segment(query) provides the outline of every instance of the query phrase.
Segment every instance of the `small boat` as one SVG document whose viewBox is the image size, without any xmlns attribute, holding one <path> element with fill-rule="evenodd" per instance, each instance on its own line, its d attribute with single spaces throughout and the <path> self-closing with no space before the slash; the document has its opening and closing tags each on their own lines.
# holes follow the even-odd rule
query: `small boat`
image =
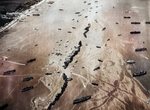
<svg viewBox="0 0 150 110">
<path fill-rule="evenodd" d="M 145 71 L 141 71 L 137 73 L 133 73 L 133 77 L 141 76 L 147 74 L 147 72 Z"/>
<path fill-rule="evenodd" d="M 133 60 L 129 60 L 128 59 L 127 64 L 135 64 L 135 61 Z"/>
</svg>

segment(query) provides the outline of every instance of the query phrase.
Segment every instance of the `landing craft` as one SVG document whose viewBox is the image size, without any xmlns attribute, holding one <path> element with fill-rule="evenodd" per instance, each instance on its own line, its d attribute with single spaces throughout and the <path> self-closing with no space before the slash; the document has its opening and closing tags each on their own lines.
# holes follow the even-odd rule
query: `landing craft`
<svg viewBox="0 0 150 110">
<path fill-rule="evenodd" d="M 52 73 L 45 73 L 45 75 L 52 75 Z"/>
<path fill-rule="evenodd" d="M 126 19 L 130 19 L 130 17 L 123 17 Z"/>
<path fill-rule="evenodd" d="M 5 75 L 6 75 L 16 72 L 15 68 L 14 70 L 7 71 L 2 74 Z"/>
<path fill-rule="evenodd" d="M 140 24 L 140 22 L 131 22 L 131 24 Z"/>
<path fill-rule="evenodd" d="M 132 31 L 134 32 L 130 32 L 130 34 L 140 34 L 142 32 L 138 31 Z"/>
<path fill-rule="evenodd" d="M 92 85 L 98 86 L 98 84 L 96 83 L 92 83 Z"/>
<path fill-rule="evenodd" d="M 24 78 L 23 81 L 24 82 L 29 81 L 33 79 L 33 77 L 26 77 L 28 78 Z"/>
<path fill-rule="evenodd" d="M 31 86 L 29 87 L 23 88 L 21 92 L 29 91 L 29 90 L 33 89 L 33 86 Z"/>
<path fill-rule="evenodd" d="M 33 16 L 40 16 L 40 14 L 33 14 Z"/>
<path fill-rule="evenodd" d="M 105 27 L 101 30 L 103 31 L 107 28 Z"/>
<path fill-rule="evenodd" d="M 150 24 L 150 22 L 145 22 L 146 24 Z"/>
<path fill-rule="evenodd" d="M 135 61 L 133 60 L 129 60 L 128 59 L 127 64 L 135 64 Z"/>
<path fill-rule="evenodd" d="M 96 46 L 96 48 L 102 48 L 100 46 Z"/>
<path fill-rule="evenodd" d="M 98 59 L 99 62 L 104 62 L 102 60 Z"/>
<path fill-rule="evenodd" d="M 31 59 L 26 62 L 28 63 L 32 63 L 30 62 L 36 61 L 36 58 L 32 59 Z"/>
<path fill-rule="evenodd" d="M 147 74 L 147 72 L 145 71 L 141 71 L 137 73 L 133 73 L 133 77 L 141 76 Z"/>
<path fill-rule="evenodd" d="M 100 69 L 100 67 L 96 67 L 93 71 L 95 71 L 99 69 Z"/>
<path fill-rule="evenodd" d="M 75 104 L 83 102 L 88 100 L 91 99 L 91 96 L 85 96 L 87 97 L 82 97 L 78 99 L 75 99 L 73 102 L 73 104 Z"/>
<path fill-rule="evenodd" d="M 147 48 L 139 48 L 135 49 L 135 52 L 142 51 L 147 51 Z"/>
</svg>

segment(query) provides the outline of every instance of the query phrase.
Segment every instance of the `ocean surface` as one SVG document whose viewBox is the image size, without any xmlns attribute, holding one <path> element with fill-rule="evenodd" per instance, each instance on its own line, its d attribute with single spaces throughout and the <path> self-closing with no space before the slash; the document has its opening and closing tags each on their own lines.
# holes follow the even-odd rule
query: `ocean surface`
<svg viewBox="0 0 150 110">
<path fill-rule="evenodd" d="M 0 0 L 0 27 L 3 26 L 8 22 L 12 21 L 14 19 L 12 18 L 7 18 L 5 17 L 5 18 L 1 16 L 5 16 L 6 14 L 7 13 L 11 13 L 16 11 L 17 7 L 27 2 L 28 1 L 30 0 Z"/>
</svg>

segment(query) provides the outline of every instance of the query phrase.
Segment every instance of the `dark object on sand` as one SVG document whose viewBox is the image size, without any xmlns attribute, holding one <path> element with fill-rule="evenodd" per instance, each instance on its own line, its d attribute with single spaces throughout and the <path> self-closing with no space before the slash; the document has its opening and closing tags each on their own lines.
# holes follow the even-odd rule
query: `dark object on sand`
<svg viewBox="0 0 150 110">
<path fill-rule="evenodd" d="M 131 22 L 131 24 L 140 24 L 140 22 Z"/>
<path fill-rule="evenodd" d="M 147 74 L 147 72 L 145 71 L 141 71 L 137 73 L 133 73 L 133 77 L 141 76 Z"/>
<path fill-rule="evenodd" d="M 46 3 L 50 4 L 53 4 L 55 2 L 53 1 L 50 1 Z"/>
<path fill-rule="evenodd" d="M 135 49 L 135 52 L 142 51 L 147 51 L 147 48 L 139 48 Z"/>
<path fill-rule="evenodd" d="M 87 37 L 86 33 L 88 32 L 90 27 L 91 27 L 91 24 L 89 22 L 88 26 L 83 30 L 87 30 L 83 33 L 85 37 L 86 39 Z"/>
<path fill-rule="evenodd" d="M 86 97 L 82 97 L 78 99 L 75 99 L 73 102 L 73 104 L 75 104 L 80 103 L 88 100 L 91 99 L 91 96 L 84 96 Z"/>
<path fill-rule="evenodd" d="M 6 75 L 16 72 L 15 68 L 14 70 L 10 70 L 3 73 L 3 75 Z"/>
<path fill-rule="evenodd" d="M 103 31 L 107 28 L 105 27 L 101 30 Z"/>
<path fill-rule="evenodd" d="M 98 59 L 99 62 L 104 62 L 102 60 Z"/>
<path fill-rule="evenodd" d="M 8 106 L 7 102 L 6 104 L 5 104 L 1 106 L 0 105 L 0 110 L 5 110 Z"/>
<path fill-rule="evenodd" d="M 130 17 L 123 17 L 126 19 L 130 19 Z"/>
<path fill-rule="evenodd" d="M 95 83 L 94 83 L 91 84 L 97 86 L 99 85 Z"/>
<path fill-rule="evenodd" d="M 59 9 L 59 11 L 65 11 L 63 9 Z"/>
<path fill-rule="evenodd" d="M 75 14 L 80 14 L 80 12 L 75 12 Z"/>
<path fill-rule="evenodd" d="M 150 22 L 145 22 L 146 24 L 150 24 Z"/>
<path fill-rule="evenodd" d="M 100 46 L 96 46 L 96 48 L 102 48 Z"/>
<path fill-rule="evenodd" d="M 61 56 L 63 55 L 61 53 L 57 53 L 54 55 Z"/>
<path fill-rule="evenodd" d="M 129 60 L 128 59 L 127 64 L 135 64 L 135 61 L 133 60 Z"/>
<path fill-rule="evenodd" d="M 110 41 L 110 39 L 107 39 L 107 41 Z"/>
<path fill-rule="evenodd" d="M 21 92 L 25 92 L 30 90 L 33 89 L 33 86 L 31 86 L 29 87 L 23 88 Z"/>
<path fill-rule="evenodd" d="M 28 63 L 32 63 L 30 62 L 36 61 L 36 58 L 32 59 L 31 59 L 26 62 Z"/>
<path fill-rule="evenodd" d="M 33 16 L 40 16 L 40 14 L 33 14 Z"/>
<path fill-rule="evenodd" d="M 95 71 L 99 69 L 100 69 L 100 67 L 96 67 L 93 71 Z"/>
<path fill-rule="evenodd" d="M 130 32 L 130 34 L 140 34 L 142 32 L 138 31 L 132 31 L 134 32 Z"/>
<path fill-rule="evenodd" d="M 29 81 L 33 79 L 33 77 L 26 77 L 28 78 L 24 78 L 23 81 L 24 82 Z"/>
<path fill-rule="evenodd" d="M 52 75 L 52 73 L 45 73 L 45 75 Z"/>
</svg>

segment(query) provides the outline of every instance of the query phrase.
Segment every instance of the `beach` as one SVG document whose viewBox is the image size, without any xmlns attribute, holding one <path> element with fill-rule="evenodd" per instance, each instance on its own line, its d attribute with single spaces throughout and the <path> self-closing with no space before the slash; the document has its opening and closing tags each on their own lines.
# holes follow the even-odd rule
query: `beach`
<svg viewBox="0 0 150 110">
<path fill-rule="evenodd" d="M 84 1 L 80 0 L 57 0 L 53 1 L 47 0 L 43 0 L 29 9 L 22 12 L 23 13 L 5 27 L 1 27 L 0 40 L 0 85 L 1 89 L 0 94 L 0 107 L 7 104 L 6 110 L 56 110 L 146 110 L 150 109 L 149 102 L 148 104 L 150 87 L 149 74 L 149 57 L 150 59 L 149 52 L 149 28 L 150 24 L 146 24 L 149 20 L 149 0 L 142 1 L 140 0 L 125 1 L 115 0 L 110 1 L 108 0 L 102 0 L 96 1 L 88 0 Z M 91 98 L 81 103 L 73 104 L 73 100 L 88 96 Z M 147 74 L 139 77 L 133 77 L 133 73 L 136 73 L 140 71 L 147 71 Z M 135 52 L 136 48 L 145 48 L 148 50 L 146 51 Z M 5 72 L 15 69 L 15 72 L 4 76 L 4 72 Z M 23 79 L 28 77 L 33 77 L 33 79 L 23 83 Z M 127 60 L 134 60 L 135 64 L 127 64 Z M 33 88 L 33 89 L 23 92 L 27 86 Z M 137 34 L 130 34 L 135 31 L 141 32 Z M 140 24 L 133 24 L 130 22 L 140 22 Z M 73 78 L 70 81 L 66 78 Z"/>
</svg>

